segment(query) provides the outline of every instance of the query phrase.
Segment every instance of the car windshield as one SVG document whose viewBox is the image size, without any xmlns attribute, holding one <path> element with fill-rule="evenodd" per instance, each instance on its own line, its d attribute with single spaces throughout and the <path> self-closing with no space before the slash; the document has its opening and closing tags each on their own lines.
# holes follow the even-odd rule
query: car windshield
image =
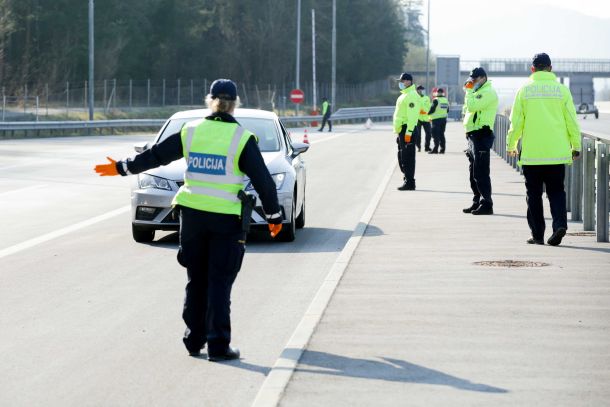
<svg viewBox="0 0 610 407">
<path fill-rule="evenodd" d="M 261 152 L 275 152 L 280 150 L 279 134 L 277 127 L 273 119 L 249 118 L 243 118 L 237 117 L 236 119 L 240 124 L 242 126 L 258 137 L 259 141 L 258 145 Z M 180 131 L 184 124 L 190 121 L 197 120 L 199 118 L 183 118 L 179 119 L 175 119 L 170 121 L 157 141 L 157 143 L 164 141 L 167 137 Z"/>
</svg>

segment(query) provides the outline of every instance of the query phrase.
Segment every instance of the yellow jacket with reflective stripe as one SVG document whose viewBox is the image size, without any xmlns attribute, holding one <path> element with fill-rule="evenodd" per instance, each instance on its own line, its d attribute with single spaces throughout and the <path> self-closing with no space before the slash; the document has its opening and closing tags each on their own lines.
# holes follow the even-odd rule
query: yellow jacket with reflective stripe
<svg viewBox="0 0 610 407">
<path fill-rule="evenodd" d="M 540 71 L 532 74 L 529 81 L 518 91 L 513 106 L 511 114 L 511 124 L 507 137 L 507 150 L 516 150 L 519 139 L 522 139 L 519 165 L 543 165 L 572 163 L 572 151 L 579 151 L 581 147 L 581 134 L 571 93 L 567 87 L 559 83 L 555 75 L 551 72 Z"/>
<path fill-rule="evenodd" d="M 401 95 L 397 99 L 393 120 L 394 132 L 399 135 L 403 125 L 407 125 L 407 133 L 411 135 L 418 123 L 421 107 L 421 96 L 416 91 L 416 87 L 412 85 L 401 91 Z"/>
<path fill-rule="evenodd" d="M 497 94 L 493 88 L 491 83 L 488 79 L 480 88 L 475 91 L 471 89 L 466 89 L 465 104 L 465 114 L 463 122 L 465 129 L 467 133 L 481 129 L 487 125 L 493 132 L 499 102 Z"/>
<path fill-rule="evenodd" d="M 239 167 L 239 159 L 246 143 L 252 134 L 236 123 L 230 123 L 214 120 L 203 119 L 187 123 L 183 128 L 181 134 L 183 149 L 183 153 L 187 163 L 184 179 L 185 183 L 179 190 L 172 203 L 208 212 L 241 215 L 241 202 L 237 196 L 239 191 L 243 189 L 244 174 Z"/>
<path fill-rule="evenodd" d="M 448 99 L 445 97 L 436 97 L 437 103 L 435 110 L 430 116 L 431 120 L 434 120 L 448 117 L 449 103 Z"/>
<path fill-rule="evenodd" d="M 430 109 L 432 104 L 429 96 L 425 95 L 424 95 L 422 96 L 421 97 L 421 108 L 419 117 L 419 121 L 425 122 L 429 122 L 430 120 L 430 115 L 429 117 L 428 112 Z"/>
</svg>

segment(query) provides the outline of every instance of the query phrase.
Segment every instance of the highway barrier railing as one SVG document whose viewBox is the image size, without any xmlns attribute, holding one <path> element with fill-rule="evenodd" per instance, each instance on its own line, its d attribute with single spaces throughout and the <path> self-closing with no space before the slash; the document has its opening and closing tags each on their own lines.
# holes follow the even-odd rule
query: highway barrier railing
<svg viewBox="0 0 610 407">
<path fill-rule="evenodd" d="M 609 161 L 610 145 L 610 136 L 589 132 L 581 132 L 582 144 L 581 157 L 572 164 L 566 167 L 566 190 L 567 206 L 572 221 L 583 222 L 583 231 L 596 231 L 597 242 L 609 242 L 610 202 L 610 165 Z M 496 138 L 494 144 L 494 151 L 515 169 L 519 170 L 517 157 L 509 157 L 506 147 L 506 139 L 510 124 L 509 118 L 503 115 L 497 115 L 494 131 Z"/>
<path fill-rule="evenodd" d="M 126 129 L 151 130 L 158 130 L 166 120 L 160 119 L 124 119 L 119 120 L 69 121 L 40 121 L 18 122 L 0 122 L 0 138 L 11 138 L 32 136 L 36 137 L 75 134 L 79 135 L 90 134 L 106 129 L 113 131 Z M 392 121 L 395 106 L 375 106 L 371 107 L 341 108 L 332 114 L 331 119 L 335 124 L 364 122 L 368 119 L 375 121 Z M 321 122 L 322 115 L 302 115 L 300 116 L 284 116 L 280 118 L 285 125 L 296 126 L 307 126 L 314 122 Z M 461 105 L 450 106 L 449 118 L 456 120 L 461 119 Z"/>
</svg>

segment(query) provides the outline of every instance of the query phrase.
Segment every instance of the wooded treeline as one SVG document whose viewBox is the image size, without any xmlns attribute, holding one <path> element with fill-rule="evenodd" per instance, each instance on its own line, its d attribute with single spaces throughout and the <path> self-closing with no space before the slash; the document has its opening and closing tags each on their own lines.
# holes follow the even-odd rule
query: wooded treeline
<svg viewBox="0 0 610 407">
<path fill-rule="evenodd" d="M 289 83 L 295 80 L 296 0 L 98 0 L 95 5 L 95 79 L 192 78 L 207 78 L 228 77 L 246 83 Z M 10 90 L 28 84 L 33 88 L 43 84 L 87 80 L 88 26 L 88 0 L 0 0 L 0 84 Z M 420 25 L 415 33 L 405 27 L 406 2 L 399 0 L 337 0 L 337 82 L 358 83 L 382 78 L 401 71 L 409 37 L 421 39 Z M 320 82 L 329 82 L 331 73 L 331 48 L 332 4 L 331 0 L 302 0 L 301 59 L 301 81 L 309 81 L 311 77 L 311 8 L 316 10 L 317 77 Z"/>
</svg>

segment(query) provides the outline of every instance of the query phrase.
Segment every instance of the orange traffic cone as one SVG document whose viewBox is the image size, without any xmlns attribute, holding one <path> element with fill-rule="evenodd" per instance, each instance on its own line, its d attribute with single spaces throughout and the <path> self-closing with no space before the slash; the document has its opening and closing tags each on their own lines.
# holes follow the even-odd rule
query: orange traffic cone
<svg viewBox="0 0 610 407">
<path fill-rule="evenodd" d="M 304 132 L 303 143 L 308 144 L 310 144 L 308 139 L 307 130 L 308 129 L 304 129 Z"/>
</svg>

